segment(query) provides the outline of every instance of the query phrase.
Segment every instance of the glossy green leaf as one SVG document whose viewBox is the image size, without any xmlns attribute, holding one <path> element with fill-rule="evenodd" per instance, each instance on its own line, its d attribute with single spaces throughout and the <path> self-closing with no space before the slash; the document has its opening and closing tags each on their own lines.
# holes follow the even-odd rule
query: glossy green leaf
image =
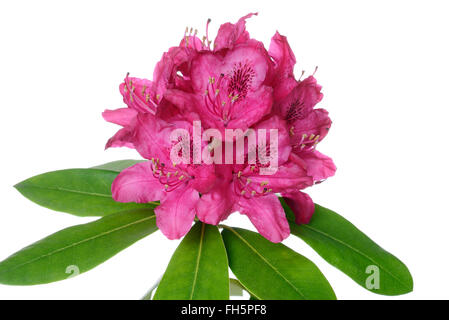
<svg viewBox="0 0 449 320">
<path fill-rule="evenodd" d="M 31 285 L 47 283 L 62 280 L 87 271 L 95 267 L 142 238 L 152 233 L 156 230 L 155 216 L 152 209 L 136 209 L 112 214 L 90 223 L 70 227 L 49 236 L 19 251 L 0 263 L 0 283 L 11 285 Z"/>
<path fill-rule="evenodd" d="M 281 199 L 290 224 L 291 233 L 301 238 L 328 262 L 344 272 L 356 282 L 372 292 L 385 295 L 399 295 L 413 291 L 413 279 L 407 267 L 397 258 L 380 247 L 352 224 L 337 213 L 315 204 L 315 212 L 309 224 L 298 226 L 294 221 L 294 216 L 287 204 Z"/>
<path fill-rule="evenodd" d="M 120 172 L 127 168 L 132 166 L 138 163 L 146 161 L 147 160 L 134 160 L 129 159 L 125 160 L 119 160 L 92 167 L 94 169 L 99 169 Z"/>
<path fill-rule="evenodd" d="M 40 205 L 53 210 L 60 211 L 80 216 L 102 216 L 121 211 L 139 208 L 153 208 L 157 203 L 150 204 L 122 203 L 113 200 L 111 192 L 111 185 L 118 173 L 113 171 L 97 169 L 68 169 L 45 173 L 33 177 L 19 183 L 15 187 L 19 192 L 30 200 Z"/>
<path fill-rule="evenodd" d="M 228 266 L 225 248 L 220 234 L 217 227 L 197 222 L 192 228 L 182 241 L 173 255 L 155 294 L 154 300 L 225 300 L 229 299 L 229 283 Z"/>
<path fill-rule="evenodd" d="M 335 295 L 329 283 L 317 267 L 311 261 L 280 243 L 275 244 L 267 240 L 255 232 L 238 228 L 226 227 L 222 232 L 223 238 L 228 256 L 230 268 L 244 287 L 258 300 L 299 300 L 336 299 Z"/>
</svg>

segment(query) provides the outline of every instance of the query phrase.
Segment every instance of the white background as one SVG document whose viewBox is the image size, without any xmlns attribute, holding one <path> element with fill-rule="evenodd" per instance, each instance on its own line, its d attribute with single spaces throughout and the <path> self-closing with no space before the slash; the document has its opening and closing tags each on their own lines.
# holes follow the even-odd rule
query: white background
<svg viewBox="0 0 449 320">
<path fill-rule="evenodd" d="M 168 47 L 178 44 L 187 25 L 204 31 L 207 18 L 212 18 L 211 35 L 215 35 L 220 23 L 236 20 L 249 12 L 258 11 L 260 16 L 249 19 L 247 27 L 253 37 L 263 40 L 267 46 L 276 29 L 287 36 L 297 58 L 297 76 L 303 70 L 310 74 L 319 65 L 316 77 L 323 86 L 324 98 L 320 106 L 328 109 L 334 122 L 330 133 L 319 149 L 333 158 L 338 168 L 336 176 L 309 191 L 315 201 L 340 213 L 382 246 L 405 262 L 414 276 L 415 288 L 413 293 L 392 299 L 447 298 L 448 277 L 449 211 L 447 204 L 448 192 L 448 101 L 449 49 L 447 35 L 449 28 L 447 3 L 443 1 L 219 1 L 2 1 L 0 7 L 0 48 L 1 160 L 0 260 L 34 241 L 68 226 L 93 220 L 80 218 L 42 208 L 25 199 L 13 188 L 14 184 L 36 174 L 59 169 L 90 166 L 114 160 L 138 157 L 134 151 L 122 149 L 103 151 L 105 141 L 119 128 L 103 121 L 100 114 L 104 109 L 124 106 L 117 87 L 128 71 L 132 76 L 151 78 L 154 65 Z M 28 287 L 0 286 L 0 299 L 139 299 L 163 272 L 178 242 L 165 239 L 159 232 L 134 245 L 93 270 L 69 280 L 47 285 Z M 339 299 L 386 299 L 365 290 L 336 269 L 330 266 L 300 240 L 291 235 L 284 243 L 312 259 L 328 278 Z M 236 214 L 227 222 L 248 227 L 247 218 Z"/>
</svg>

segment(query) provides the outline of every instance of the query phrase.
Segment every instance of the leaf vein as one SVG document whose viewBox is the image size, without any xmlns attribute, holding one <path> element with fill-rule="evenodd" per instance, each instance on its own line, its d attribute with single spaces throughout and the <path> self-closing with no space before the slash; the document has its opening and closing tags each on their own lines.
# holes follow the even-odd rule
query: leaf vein
<svg viewBox="0 0 449 320">
<path fill-rule="evenodd" d="M 301 226 L 308 228 L 313 231 L 323 235 L 324 236 L 329 238 L 330 239 L 340 243 L 345 246 L 374 263 L 377 266 L 399 282 L 401 284 L 405 287 L 409 287 L 405 284 L 397 277 L 386 269 L 379 263 L 372 258 L 355 248 L 343 241 L 339 239 L 334 237 L 327 233 L 314 228 L 309 225 L 304 224 Z"/>
<path fill-rule="evenodd" d="M 192 284 L 192 288 L 190 296 L 190 300 L 192 300 L 194 293 L 194 291 L 196 284 L 199 268 L 200 260 L 202 252 L 202 246 L 204 237 L 205 225 L 206 224 L 202 223 L 201 233 L 199 245 L 198 253 L 195 270 L 193 282 Z"/>
<path fill-rule="evenodd" d="M 103 232 L 92 237 L 90 237 L 61 248 L 59 248 L 48 253 L 37 257 L 8 269 L 1 272 L 0 273 L 6 273 L 24 266 L 42 259 L 53 255 L 86 242 L 88 242 L 112 233 L 129 227 L 143 222 L 150 219 L 154 219 L 156 215 L 152 215 L 152 216 L 144 218 L 110 230 Z"/>
<path fill-rule="evenodd" d="M 264 262 L 270 267 L 288 284 L 305 299 L 306 299 L 305 295 L 295 286 L 274 266 L 264 257 L 247 241 L 231 227 L 229 227 L 225 228 L 231 231 L 255 253 L 260 257 L 263 262 Z"/>
</svg>

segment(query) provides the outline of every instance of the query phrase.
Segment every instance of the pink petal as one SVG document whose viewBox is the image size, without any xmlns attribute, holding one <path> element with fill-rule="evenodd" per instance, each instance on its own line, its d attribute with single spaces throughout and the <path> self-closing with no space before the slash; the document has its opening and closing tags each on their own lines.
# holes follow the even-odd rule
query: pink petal
<svg viewBox="0 0 449 320">
<path fill-rule="evenodd" d="M 293 127 L 292 131 L 293 135 L 291 138 L 292 144 L 298 147 L 302 144 L 309 146 L 317 143 L 323 140 L 329 132 L 332 122 L 328 115 L 328 112 L 324 109 L 315 109 L 310 112 L 306 118 L 294 121 L 292 125 Z M 305 142 L 304 140 L 303 135 L 307 135 Z"/>
<path fill-rule="evenodd" d="M 192 49 L 196 51 L 201 51 L 203 47 L 203 43 L 201 40 L 201 39 L 194 35 L 188 35 L 184 36 L 179 45 L 179 47 Z"/>
<path fill-rule="evenodd" d="M 216 36 L 214 44 L 214 51 L 217 51 L 230 48 L 231 49 L 237 44 L 246 42 L 249 38 L 249 33 L 245 29 L 246 19 L 247 19 L 254 15 L 257 15 L 257 13 L 251 13 L 241 18 L 240 18 L 236 24 L 226 23 L 221 25 Z"/>
<path fill-rule="evenodd" d="M 156 208 L 155 210 L 157 226 L 168 239 L 178 239 L 185 235 L 190 229 L 195 216 L 195 207 L 199 199 L 199 196 L 197 191 L 191 188 L 187 186 L 181 186 L 172 191 L 168 192 L 166 197 L 161 201 L 161 205 Z"/>
<path fill-rule="evenodd" d="M 183 50 L 177 47 L 171 47 L 168 52 L 164 52 L 161 60 L 157 63 L 153 73 L 153 77 L 154 81 L 153 90 L 159 101 L 165 93 L 165 91 L 175 72 L 176 65 L 175 64 L 174 57 L 178 54 L 182 54 Z"/>
<path fill-rule="evenodd" d="M 260 174 L 251 175 L 251 170 L 249 166 L 243 171 L 243 175 L 249 177 L 251 181 L 251 186 L 257 190 L 260 194 L 265 189 L 272 189 L 273 193 L 284 192 L 291 190 L 301 189 L 313 185 L 313 180 L 302 166 L 292 161 L 288 161 L 279 167 L 276 173 L 269 175 L 258 175 Z"/>
<path fill-rule="evenodd" d="M 281 77 L 284 78 L 291 76 L 293 76 L 293 70 L 296 63 L 296 59 L 294 54 L 290 47 L 286 37 L 279 34 L 277 31 L 272 38 L 268 52 L 271 57 L 275 60 L 276 65 L 275 67 L 279 72 Z"/>
<path fill-rule="evenodd" d="M 218 57 L 212 54 L 207 52 L 199 55 L 192 61 L 192 69 L 191 74 L 192 84 L 194 91 L 200 94 L 204 94 L 205 90 L 208 88 L 209 78 L 214 76 L 217 80 L 222 67 L 222 60 Z"/>
<path fill-rule="evenodd" d="M 260 234 L 270 241 L 275 243 L 280 242 L 289 236 L 290 230 L 283 208 L 275 194 L 249 198 L 241 197 L 239 203 L 240 213 L 247 215 Z"/>
<path fill-rule="evenodd" d="M 176 107 L 172 109 L 172 118 L 180 115 L 186 120 L 192 122 L 199 119 L 196 109 L 201 103 L 197 101 L 197 99 L 194 94 L 180 90 L 176 89 L 168 89 L 165 94 L 165 99 Z M 164 109 L 167 109 L 161 107 L 157 110 L 166 113 Z M 167 118 L 167 116 L 164 117 Z"/>
<path fill-rule="evenodd" d="M 188 172 L 195 178 L 190 182 L 190 186 L 196 190 L 201 193 L 205 193 L 209 192 L 214 185 L 216 180 L 215 169 L 215 165 L 202 164 L 201 165 L 193 168 L 190 165 L 188 168 Z"/>
<path fill-rule="evenodd" d="M 150 161 L 139 163 L 121 172 L 112 183 L 112 195 L 114 199 L 119 202 L 129 202 L 146 203 L 162 199 L 164 195 L 163 186 L 153 175 Z"/>
<path fill-rule="evenodd" d="M 152 114 L 147 113 L 145 114 L 139 114 L 136 118 L 136 125 L 134 141 L 133 141 L 136 149 L 144 158 L 149 159 L 153 158 L 158 159 L 164 164 L 171 163 L 170 158 L 170 152 L 172 145 L 170 137 L 173 130 L 180 128 L 188 127 L 189 123 L 184 121 L 178 122 L 175 121 L 167 122 L 152 115 Z"/>
<path fill-rule="evenodd" d="M 232 211 L 235 200 L 232 191 L 233 185 L 228 183 L 221 183 L 216 185 L 216 187 L 206 194 L 202 194 L 202 196 L 198 202 L 196 209 L 196 212 L 198 219 L 205 223 L 215 225 L 227 218 Z"/>
<path fill-rule="evenodd" d="M 232 119 L 228 124 L 227 128 L 232 129 L 240 129 L 244 130 L 250 127 L 261 119 L 266 115 L 270 113 L 272 106 L 272 88 L 267 86 L 263 86 L 255 92 L 251 93 L 244 99 L 238 102 L 234 107 Z"/>
<path fill-rule="evenodd" d="M 296 61 L 294 54 L 289 45 L 286 37 L 281 35 L 277 32 L 272 38 L 268 52 L 270 56 L 274 59 L 275 63 L 275 75 L 273 80 L 274 82 L 274 92 L 275 100 L 279 100 L 286 96 L 296 85 L 297 83 L 293 74 Z"/>
<path fill-rule="evenodd" d="M 125 127 L 116 132 L 116 134 L 108 140 L 106 144 L 105 149 L 107 149 L 111 147 L 126 147 L 134 149 L 133 138 L 133 134 L 129 127 Z"/>
<path fill-rule="evenodd" d="M 301 120 L 307 117 L 312 111 L 316 104 L 322 100 L 323 96 L 321 92 L 321 87 L 313 76 L 309 76 L 309 77 L 299 82 L 293 90 L 280 102 L 278 107 L 282 116 L 290 122 L 293 122 L 297 120 Z"/>
<path fill-rule="evenodd" d="M 111 110 L 105 110 L 102 114 L 103 117 L 106 121 L 117 124 L 123 126 L 128 126 L 138 113 L 134 110 L 129 108 L 119 108 L 121 109 Z"/>
<path fill-rule="evenodd" d="M 283 193 L 282 192 L 282 196 L 287 204 L 293 212 L 295 216 L 295 222 L 298 224 L 308 224 L 314 212 L 315 207 L 313 201 L 309 195 L 299 191 L 295 191 L 297 192 Z"/>
<path fill-rule="evenodd" d="M 149 112 L 154 113 L 156 109 L 156 105 L 157 101 L 156 95 L 153 90 L 153 82 L 146 79 L 142 79 L 131 77 L 126 76 L 125 80 L 120 86 L 120 91 L 123 97 L 124 102 L 131 108 L 139 112 Z"/>
<path fill-rule="evenodd" d="M 278 134 L 278 150 L 277 154 L 271 155 L 277 157 L 278 165 L 281 165 L 287 161 L 291 152 L 291 147 L 290 136 L 287 127 L 287 123 L 278 116 L 274 115 L 265 120 L 260 122 L 253 127 L 257 135 L 259 134 L 259 129 L 265 129 L 266 131 L 267 150 L 269 150 L 270 135 L 269 134 L 270 130 L 273 129 L 277 130 Z"/>
<path fill-rule="evenodd" d="M 228 52 L 223 61 L 223 65 L 221 73 L 233 76 L 232 75 L 238 66 L 246 65 L 251 68 L 253 72 L 249 90 L 247 91 L 257 90 L 265 80 L 267 73 L 270 67 L 271 61 L 262 43 L 258 42 L 252 42 L 251 44 L 239 46 Z"/>
<path fill-rule="evenodd" d="M 336 167 L 331 158 L 315 150 L 314 152 L 305 152 L 300 154 L 300 158 L 304 161 L 306 165 L 307 175 L 313 177 L 314 181 L 321 181 L 326 179 L 334 175 L 336 171 Z"/>
</svg>

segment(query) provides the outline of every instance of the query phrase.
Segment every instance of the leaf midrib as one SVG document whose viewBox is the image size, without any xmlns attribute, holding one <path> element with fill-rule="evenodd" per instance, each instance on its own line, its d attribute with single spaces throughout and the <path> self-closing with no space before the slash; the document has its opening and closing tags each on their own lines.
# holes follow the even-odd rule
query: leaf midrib
<svg viewBox="0 0 449 320">
<path fill-rule="evenodd" d="M 327 233 L 314 228 L 309 225 L 305 224 L 301 225 L 301 226 L 309 229 L 330 239 L 342 244 L 355 252 L 365 258 L 372 262 L 376 265 L 378 265 L 380 269 L 384 271 L 406 288 L 408 289 L 408 286 L 406 285 L 398 278 L 393 274 L 386 269 L 379 263 L 372 258 L 355 248 L 345 242 L 344 241 L 334 237 Z M 289 221 L 292 223 L 294 222 Z"/>
<path fill-rule="evenodd" d="M 192 300 L 193 298 L 194 292 L 196 285 L 197 278 L 199 271 L 200 257 L 201 259 L 203 241 L 204 237 L 205 225 L 206 224 L 202 223 L 200 238 L 199 245 L 198 254 L 197 256 L 195 269 L 191 292 L 189 300 Z"/>
<path fill-rule="evenodd" d="M 58 191 L 67 192 L 85 195 L 95 196 L 99 196 L 109 198 L 113 199 L 112 198 L 112 194 L 106 194 L 91 192 L 78 190 L 74 190 L 66 188 L 56 187 L 47 187 L 32 185 L 23 185 L 19 187 L 22 188 L 35 188 L 39 189 L 48 190 Z"/>
<path fill-rule="evenodd" d="M 112 198 L 112 194 L 104 194 L 92 192 L 82 191 L 78 190 L 74 190 L 66 188 L 54 187 L 46 187 L 31 185 L 23 185 L 19 187 L 22 188 L 35 188 L 39 189 L 48 190 L 58 191 L 67 192 L 84 195 L 91 196 L 99 196 L 112 199 L 114 202 L 121 203 L 125 203 L 116 201 Z M 148 204 L 157 206 L 160 204 L 154 201 L 149 202 L 143 204 Z"/>
<path fill-rule="evenodd" d="M 152 216 L 141 219 L 113 229 L 109 230 L 88 238 L 71 244 L 65 247 L 59 248 L 48 253 L 37 257 L 8 269 L 0 272 L 0 274 L 9 272 L 16 269 L 20 268 L 26 265 L 37 261 L 63 251 L 81 244 L 87 242 L 100 238 L 104 236 L 112 233 L 143 222 L 156 217 L 153 214 Z"/>
<path fill-rule="evenodd" d="M 305 299 L 306 299 L 305 295 L 296 287 L 285 277 L 282 274 L 278 269 L 274 266 L 264 257 L 247 241 L 237 232 L 232 228 L 230 227 L 226 227 L 226 229 L 231 231 L 255 253 L 261 258 L 263 262 L 264 262 L 271 268 L 288 284 L 298 293 Z"/>
</svg>

